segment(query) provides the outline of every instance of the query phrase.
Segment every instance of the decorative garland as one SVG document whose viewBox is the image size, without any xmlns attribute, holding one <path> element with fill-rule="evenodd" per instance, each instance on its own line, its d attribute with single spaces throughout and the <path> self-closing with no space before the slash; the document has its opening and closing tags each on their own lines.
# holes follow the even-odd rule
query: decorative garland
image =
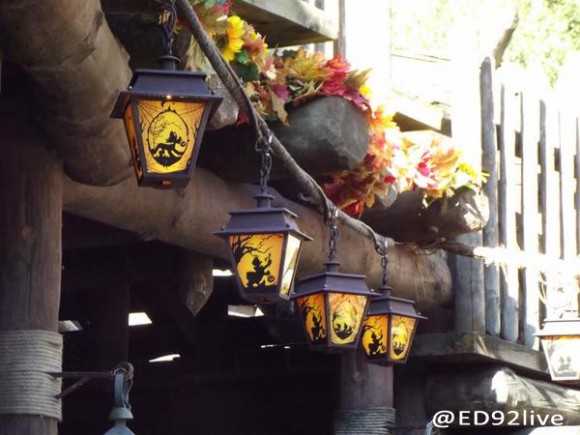
<svg viewBox="0 0 580 435">
<path fill-rule="evenodd" d="M 369 71 L 351 70 L 350 64 L 339 56 L 328 59 L 322 54 L 308 52 L 304 49 L 268 52 L 268 46 L 263 36 L 256 32 L 252 26 L 235 14 L 230 14 L 230 0 L 190 0 L 207 33 L 213 38 L 223 55 L 245 84 L 245 90 L 258 113 L 266 120 L 288 123 L 286 108 L 299 105 L 319 96 L 338 96 L 348 99 L 366 115 L 369 125 L 370 143 L 367 155 L 357 168 L 335 172 L 321 177 L 317 180 L 326 194 L 340 209 L 353 216 L 360 216 L 366 207 L 372 207 L 376 200 L 386 197 L 391 190 L 397 193 L 412 190 L 420 191 L 424 195 L 426 202 L 451 195 L 461 187 L 480 189 L 485 177 L 462 159 L 460 150 L 446 142 L 434 140 L 427 142 L 414 141 L 404 136 L 392 118 L 381 108 L 373 110 L 370 103 L 370 90 L 366 83 Z M 192 44 L 190 56 L 199 68 L 210 71 L 207 61 L 197 46 Z M 248 121 L 242 114 L 238 122 L 243 123 Z"/>
</svg>

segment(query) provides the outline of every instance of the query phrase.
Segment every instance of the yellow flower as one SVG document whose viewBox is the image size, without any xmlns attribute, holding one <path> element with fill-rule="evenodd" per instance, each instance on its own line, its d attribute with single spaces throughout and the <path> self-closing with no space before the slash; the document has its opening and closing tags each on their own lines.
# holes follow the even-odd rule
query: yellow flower
<svg viewBox="0 0 580 435">
<path fill-rule="evenodd" d="M 226 29 L 227 42 L 222 50 L 222 54 L 227 61 L 233 61 L 235 57 L 236 53 L 240 52 L 244 44 L 243 37 L 245 30 L 245 21 L 238 16 L 231 16 L 227 19 L 228 25 Z"/>
</svg>

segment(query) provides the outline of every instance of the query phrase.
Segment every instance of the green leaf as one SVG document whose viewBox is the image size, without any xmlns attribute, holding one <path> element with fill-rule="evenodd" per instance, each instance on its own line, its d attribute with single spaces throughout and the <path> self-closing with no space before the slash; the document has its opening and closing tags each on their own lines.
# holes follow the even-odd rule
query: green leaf
<svg viewBox="0 0 580 435">
<path fill-rule="evenodd" d="M 236 56 L 235 60 L 240 63 L 244 65 L 248 64 L 248 63 L 250 60 L 249 54 L 247 50 L 246 49 L 242 49 L 241 51 L 236 54 Z"/>
<path fill-rule="evenodd" d="M 259 80 L 260 73 L 258 66 L 254 63 L 250 62 L 246 65 L 236 62 L 233 65 L 235 70 L 243 81 L 247 82 L 250 81 L 255 81 Z"/>
</svg>

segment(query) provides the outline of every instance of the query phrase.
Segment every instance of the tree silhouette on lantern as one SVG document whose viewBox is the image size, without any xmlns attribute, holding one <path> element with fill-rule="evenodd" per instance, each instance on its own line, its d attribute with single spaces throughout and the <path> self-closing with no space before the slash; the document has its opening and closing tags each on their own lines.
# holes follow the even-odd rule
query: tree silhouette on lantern
<svg viewBox="0 0 580 435">
<path fill-rule="evenodd" d="M 230 236 L 230 245 L 233 257 L 237 267 L 239 277 L 242 282 L 243 286 L 249 290 L 264 290 L 276 285 L 278 280 L 275 272 L 279 269 L 279 265 L 275 264 L 271 250 L 275 249 L 277 244 L 281 247 L 282 240 L 281 236 L 274 234 L 257 234 L 252 235 L 236 235 Z"/>
<path fill-rule="evenodd" d="M 311 337 L 311 341 L 315 343 L 322 340 L 326 337 L 326 330 L 323 323 L 323 315 L 317 307 L 313 305 L 309 305 L 308 306 L 306 302 L 303 307 L 302 314 L 303 320 L 306 324 L 311 323 L 312 326 L 308 329 Z M 308 316 L 310 316 L 311 322 L 308 322 Z"/>
</svg>

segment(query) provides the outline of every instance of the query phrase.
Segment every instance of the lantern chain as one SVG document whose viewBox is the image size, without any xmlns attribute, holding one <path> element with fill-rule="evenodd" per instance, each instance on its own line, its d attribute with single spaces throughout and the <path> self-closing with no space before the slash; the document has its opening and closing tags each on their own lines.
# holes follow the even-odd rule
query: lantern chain
<svg viewBox="0 0 580 435">
<path fill-rule="evenodd" d="M 382 277 L 382 287 L 383 289 L 387 288 L 388 284 L 388 279 L 387 270 L 389 258 L 388 257 L 388 244 L 386 239 L 376 233 L 375 238 L 375 248 L 378 253 L 381 257 Z"/>
<path fill-rule="evenodd" d="M 338 213 L 338 209 L 333 206 L 328 208 L 327 214 L 325 218 L 325 223 L 329 228 L 330 235 L 328 249 L 329 249 L 328 256 L 328 262 L 332 263 L 336 261 L 337 251 L 337 243 L 340 236 L 339 230 L 336 224 L 337 217 Z"/>
<path fill-rule="evenodd" d="M 162 0 L 162 6 L 163 10 L 160 15 L 159 20 L 163 34 L 163 40 L 165 55 L 171 56 L 173 53 L 174 29 L 176 24 L 177 14 L 175 4 L 175 0 Z"/>
<path fill-rule="evenodd" d="M 262 195 L 267 195 L 267 190 L 268 182 L 272 166 L 271 147 L 272 139 L 273 135 L 271 134 L 266 137 L 261 136 L 258 140 L 256 146 L 257 151 L 260 153 L 260 171 L 259 175 L 260 191 Z"/>
</svg>

